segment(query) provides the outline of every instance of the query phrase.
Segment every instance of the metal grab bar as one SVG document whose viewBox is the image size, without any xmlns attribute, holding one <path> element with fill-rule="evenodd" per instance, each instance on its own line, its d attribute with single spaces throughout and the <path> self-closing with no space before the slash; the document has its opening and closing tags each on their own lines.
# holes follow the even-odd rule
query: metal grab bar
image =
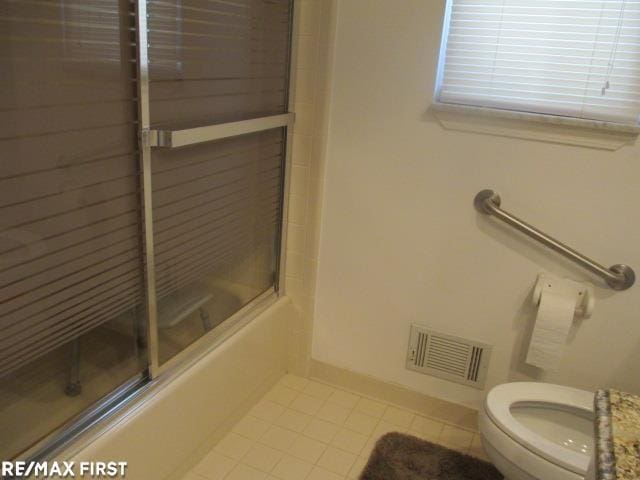
<svg viewBox="0 0 640 480">
<path fill-rule="evenodd" d="M 483 190 L 476 195 L 474 202 L 476 209 L 482 213 L 495 216 L 504 222 L 566 257 L 599 276 L 614 290 L 625 290 L 631 287 L 635 281 L 635 274 L 632 268 L 623 264 L 617 264 L 607 268 L 562 243 L 500 208 L 501 202 L 500 196 L 491 190 Z"/>
</svg>

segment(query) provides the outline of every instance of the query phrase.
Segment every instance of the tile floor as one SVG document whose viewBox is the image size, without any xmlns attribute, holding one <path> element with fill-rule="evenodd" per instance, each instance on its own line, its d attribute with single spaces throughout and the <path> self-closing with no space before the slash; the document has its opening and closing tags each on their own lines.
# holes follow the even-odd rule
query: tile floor
<svg viewBox="0 0 640 480">
<path fill-rule="evenodd" d="M 481 458 L 485 458 L 477 433 L 438 421 L 372 398 L 365 397 L 315 381 L 291 375 L 286 375 L 182 480 L 336 480 L 357 479 L 369 456 L 377 439 L 389 431 L 405 432 Z"/>
</svg>

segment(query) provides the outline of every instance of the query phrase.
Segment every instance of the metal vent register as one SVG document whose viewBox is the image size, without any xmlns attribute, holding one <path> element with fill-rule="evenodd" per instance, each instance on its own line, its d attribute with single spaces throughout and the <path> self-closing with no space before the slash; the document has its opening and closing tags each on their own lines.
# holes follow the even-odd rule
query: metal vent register
<svg viewBox="0 0 640 480">
<path fill-rule="evenodd" d="M 490 345 L 462 338 L 436 332 L 417 325 L 412 325 L 409 344 L 406 367 L 411 370 L 482 389 L 484 385 L 491 349 Z"/>
</svg>

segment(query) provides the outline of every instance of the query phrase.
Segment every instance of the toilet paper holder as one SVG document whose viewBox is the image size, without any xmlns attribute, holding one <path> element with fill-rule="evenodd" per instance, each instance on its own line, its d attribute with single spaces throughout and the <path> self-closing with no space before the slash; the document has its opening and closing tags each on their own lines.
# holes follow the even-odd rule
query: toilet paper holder
<svg viewBox="0 0 640 480">
<path fill-rule="evenodd" d="M 593 286 L 587 284 L 578 282 L 568 279 L 562 279 L 546 273 L 540 273 L 532 294 L 532 305 L 538 308 L 543 292 L 548 291 L 573 296 L 575 295 L 576 301 L 575 316 L 586 319 L 590 318 L 593 312 L 595 303 Z"/>
</svg>

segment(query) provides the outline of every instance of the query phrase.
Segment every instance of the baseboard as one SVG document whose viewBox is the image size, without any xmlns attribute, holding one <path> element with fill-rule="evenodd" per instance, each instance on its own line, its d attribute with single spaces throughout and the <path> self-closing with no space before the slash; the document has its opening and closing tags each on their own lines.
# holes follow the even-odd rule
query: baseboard
<svg viewBox="0 0 640 480">
<path fill-rule="evenodd" d="M 361 395 L 365 395 L 385 401 L 437 420 L 470 430 L 477 431 L 478 427 L 477 410 L 433 397 L 411 390 L 403 386 L 385 381 L 346 369 L 311 359 L 310 364 L 310 377 L 320 381 L 334 385 L 346 390 L 350 390 Z"/>
</svg>

